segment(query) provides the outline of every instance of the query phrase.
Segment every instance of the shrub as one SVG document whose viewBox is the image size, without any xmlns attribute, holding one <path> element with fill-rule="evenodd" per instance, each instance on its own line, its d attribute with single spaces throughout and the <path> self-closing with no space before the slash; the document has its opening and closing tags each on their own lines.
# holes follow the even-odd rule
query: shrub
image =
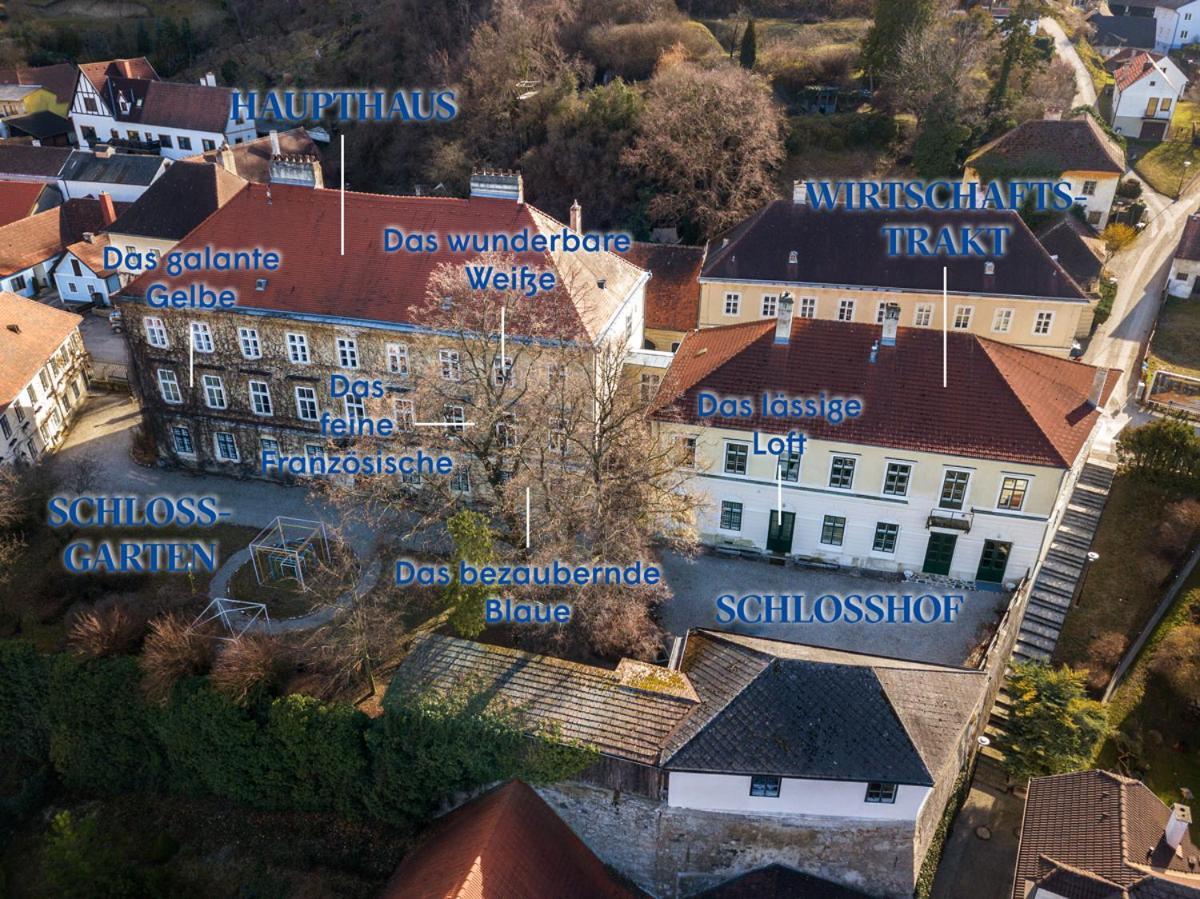
<svg viewBox="0 0 1200 899">
<path fill-rule="evenodd" d="M 278 691 L 292 666 L 289 651 L 279 638 L 271 635 L 248 633 L 236 640 L 225 644 L 217 655 L 212 668 L 211 681 L 214 687 L 228 697 L 237 705 L 244 706 Z"/>
<path fill-rule="evenodd" d="M 601 25 L 589 31 L 584 41 L 586 53 L 599 69 L 607 71 L 628 81 L 649 79 L 664 52 L 672 48 L 680 47 L 684 59 L 697 60 L 721 52 L 721 48 L 708 30 L 699 24 L 682 21 L 659 21 L 657 22 Z"/>
<path fill-rule="evenodd" d="M 150 628 L 140 660 L 142 670 L 144 674 L 143 685 L 148 696 L 160 702 L 165 702 L 175 685 L 184 678 L 200 674 L 208 669 L 212 661 L 213 649 L 211 636 L 199 629 L 192 629 L 180 615 L 168 614 L 150 621 Z"/>
<path fill-rule="evenodd" d="M 1188 704 L 1200 701 L 1200 654 L 1197 649 L 1200 645 L 1200 625 L 1189 623 L 1174 628 L 1165 636 L 1155 649 L 1150 662 L 1150 670 L 1160 678 L 1182 702 Z"/>
<path fill-rule="evenodd" d="M 1107 225 L 1101 235 L 1110 253 L 1114 253 L 1131 243 L 1137 237 L 1137 231 L 1131 225 L 1120 223 L 1112 223 Z"/>
<path fill-rule="evenodd" d="M 1137 178 L 1129 178 L 1119 183 L 1117 190 L 1117 195 L 1123 198 L 1133 200 L 1138 199 L 1141 195 L 1143 191 L 1143 185 Z"/>
<path fill-rule="evenodd" d="M 96 658 L 117 654 L 127 654 L 137 649 L 145 632 L 146 622 L 132 613 L 125 602 L 118 600 L 102 604 L 77 616 L 69 632 L 68 643 L 72 651 L 81 656 Z"/>
<path fill-rule="evenodd" d="M 0 641 L 0 744 L 30 758 L 43 759 L 48 754 L 49 720 L 46 713 L 49 696 L 49 672 L 46 658 L 38 654 L 33 644 L 23 641 Z"/>
<path fill-rule="evenodd" d="M 1089 645 L 1086 665 L 1087 673 L 1087 687 L 1094 692 L 1099 692 L 1105 687 L 1128 645 L 1128 639 L 1125 635 L 1115 631 L 1109 631 L 1100 635 Z"/>
<path fill-rule="evenodd" d="M 1159 554 L 1173 563 L 1182 557 L 1191 547 L 1200 533 L 1200 501 L 1190 498 L 1169 504 L 1165 509 L 1154 537 L 1154 548 Z"/>
</svg>

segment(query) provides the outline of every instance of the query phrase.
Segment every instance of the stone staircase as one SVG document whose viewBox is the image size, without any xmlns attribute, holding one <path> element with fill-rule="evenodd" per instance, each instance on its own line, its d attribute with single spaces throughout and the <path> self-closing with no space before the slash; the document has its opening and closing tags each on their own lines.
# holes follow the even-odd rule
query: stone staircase
<svg viewBox="0 0 1200 899">
<path fill-rule="evenodd" d="M 1014 661 L 1050 661 L 1069 609 L 1115 475 L 1115 469 L 1106 464 L 1093 460 L 1085 464 L 1034 581 L 1012 657 Z M 986 733 L 993 741 L 1003 729 L 1011 705 L 1006 691 L 1002 688 L 992 709 Z M 984 762 L 998 762 L 1003 758 L 993 745 L 982 752 Z"/>
</svg>

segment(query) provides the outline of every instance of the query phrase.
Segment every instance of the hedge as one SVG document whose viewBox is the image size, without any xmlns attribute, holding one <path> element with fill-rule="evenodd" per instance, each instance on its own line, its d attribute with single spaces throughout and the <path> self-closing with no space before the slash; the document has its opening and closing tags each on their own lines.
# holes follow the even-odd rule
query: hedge
<svg viewBox="0 0 1200 899">
<path fill-rule="evenodd" d="M 325 703 L 299 694 L 268 699 L 249 709 L 240 708 L 211 687 L 205 677 L 181 683 L 164 706 L 144 700 L 136 660 L 129 657 L 83 660 L 66 654 L 42 656 L 24 641 L 0 642 L 0 743 L 31 759 L 47 762 L 68 789 L 88 796 L 140 791 L 219 796 L 253 808 L 305 811 L 334 811 L 350 817 L 367 816 L 404 827 L 421 822 L 457 793 L 516 776 L 540 784 L 570 777 L 594 761 L 595 752 L 559 741 L 553 733 L 530 737 L 513 718 L 474 712 L 466 701 L 390 698 L 382 715 L 372 720 L 348 703 Z"/>
</svg>

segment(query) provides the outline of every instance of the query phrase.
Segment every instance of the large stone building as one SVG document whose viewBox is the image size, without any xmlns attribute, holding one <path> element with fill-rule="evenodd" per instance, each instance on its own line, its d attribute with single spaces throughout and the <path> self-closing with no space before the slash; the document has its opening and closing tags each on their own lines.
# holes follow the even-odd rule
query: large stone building
<svg viewBox="0 0 1200 899">
<path fill-rule="evenodd" d="M 9 293 L 0 292 L 0 464 L 28 464 L 59 447 L 67 435 L 71 421 L 82 407 L 87 388 L 87 356 L 79 331 L 79 316 Z"/>
<path fill-rule="evenodd" d="M 954 211 L 853 211 L 815 208 L 808 204 L 805 184 L 797 182 L 792 202 L 777 200 L 709 243 L 701 277 L 700 328 L 775 318 L 783 293 L 794 297 L 796 317 L 862 324 L 881 324 L 886 305 L 900 305 L 902 325 L 941 332 L 943 325 L 943 268 L 947 269 L 948 300 L 945 304 L 948 328 L 1065 357 L 1075 345 L 1077 337 L 1088 334 L 1093 319 L 1090 299 L 1041 245 L 1016 213 L 994 210 Z M 991 257 L 888 255 L 888 243 L 880 229 L 886 225 L 944 229 L 993 227 L 1010 229 L 1002 253 Z"/>
<path fill-rule="evenodd" d="M 340 255 L 339 193 L 284 184 L 248 184 L 175 247 L 176 252 L 259 247 L 281 254 L 280 270 L 189 273 L 175 278 L 151 271 L 130 284 L 122 296 L 136 377 L 147 415 L 163 454 L 182 463 L 233 473 L 260 474 L 260 455 L 266 448 L 290 456 L 318 455 L 324 442 L 318 421 L 325 411 L 342 418 L 364 414 L 356 403 L 331 396 L 331 375 L 383 380 L 388 397 L 361 408 L 402 421 L 462 421 L 462 409 L 401 407 L 414 381 L 423 376 L 455 383 L 462 379 L 459 354 L 450 341 L 417 322 L 415 312 L 426 303 L 429 280 L 441 264 L 459 264 L 473 257 L 441 250 L 435 253 L 383 252 L 384 228 L 393 227 L 408 232 L 559 233 L 565 226 L 525 203 L 519 175 L 474 179 L 471 199 L 346 194 L 346 255 Z M 545 300 L 558 305 L 560 329 L 539 338 L 638 348 L 642 339 L 645 272 L 612 253 L 517 253 L 517 261 L 555 272 L 562 289 Z M 238 299 L 234 308 L 212 311 L 151 308 L 146 293 L 155 282 L 184 291 L 200 283 L 215 291 L 232 290 Z M 118 221 L 111 238 L 117 243 L 123 225 Z"/>
<path fill-rule="evenodd" d="M 695 486 L 710 499 L 700 521 L 701 540 L 717 547 L 894 572 L 908 570 L 992 583 L 1018 580 L 1034 566 L 1084 462 L 1101 409 L 1120 374 L 962 333 L 948 334 L 945 371 L 941 332 L 895 326 L 900 309 L 891 305 L 883 327 L 791 317 L 790 300 L 784 297 L 779 318 L 692 332 L 679 348 L 652 409 L 663 439 L 679 441 L 684 462 L 696 468 Z M 826 403 L 825 415 L 763 415 L 762 397 Z M 702 396 L 748 403 L 748 410 L 714 409 Z M 771 449 L 768 439 L 803 434 L 806 443 Z M 861 404 L 861 415 L 847 415 L 851 400 Z"/>
<path fill-rule="evenodd" d="M 544 727 L 598 751 L 600 760 L 575 780 L 541 790 L 544 798 L 600 858 L 656 897 L 684 896 L 760 867 L 779 863 L 875 896 L 909 897 L 960 770 L 968 761 L 987 690 L 986 673 L 705 630 L 692 630 L 667 669 L 627 659 L 611 670 L 438 635 L 422 636 L 396 672 L 385 704 L 408 693 L 474 691 L 491 711 L 518 710 L 530 730 Z"/>
</svg>

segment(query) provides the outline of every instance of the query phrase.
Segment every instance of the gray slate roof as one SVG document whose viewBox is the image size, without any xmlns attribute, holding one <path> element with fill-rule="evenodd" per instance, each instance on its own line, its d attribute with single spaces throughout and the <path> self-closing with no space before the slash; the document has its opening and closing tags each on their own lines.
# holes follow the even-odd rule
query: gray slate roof
<svg viewBox="0 0 1200 899">
<path fill-rule="evenodd" d="M 165 162 L 163 157 L 157 156 L 115 153 L 107 157 L 96 155 L 90 152 L 74 150 L 63 167 L 59 177 L 66 181 L 107 183 L 112 184 L 149 186 L 157 177 Z"/>
<path fill-rule="evenodd" d="M 173 164 L 111 225 L 110 232 L 179 241 L 245 186 L 246 182 L 215 164 L 180 161 Z"/>
<path fill-rule="evenodd" d="M 1154 49 L 1156 41 L 1156 20 L 1150 16 L 1110 16 L 1095 14 L 1088 19 L 1088 23 L 1096 27 L 1092 42 L 1097 47 L 1131 47 L 1149 50 Z"/>
<path fill-rule="evenodd" d="M 817 779 L 891 782 L 930 786 L 947 763 L 956 759 L 963 734 L 987 689 L 983 672 L 883 658 L 739 635 L 698 630 L 690 632 L 682 666 L 701 699 L 701 705 L 669 740 L 663 755 L 667 769 L 745 774 L 762 773 Z"/>
</svg>

